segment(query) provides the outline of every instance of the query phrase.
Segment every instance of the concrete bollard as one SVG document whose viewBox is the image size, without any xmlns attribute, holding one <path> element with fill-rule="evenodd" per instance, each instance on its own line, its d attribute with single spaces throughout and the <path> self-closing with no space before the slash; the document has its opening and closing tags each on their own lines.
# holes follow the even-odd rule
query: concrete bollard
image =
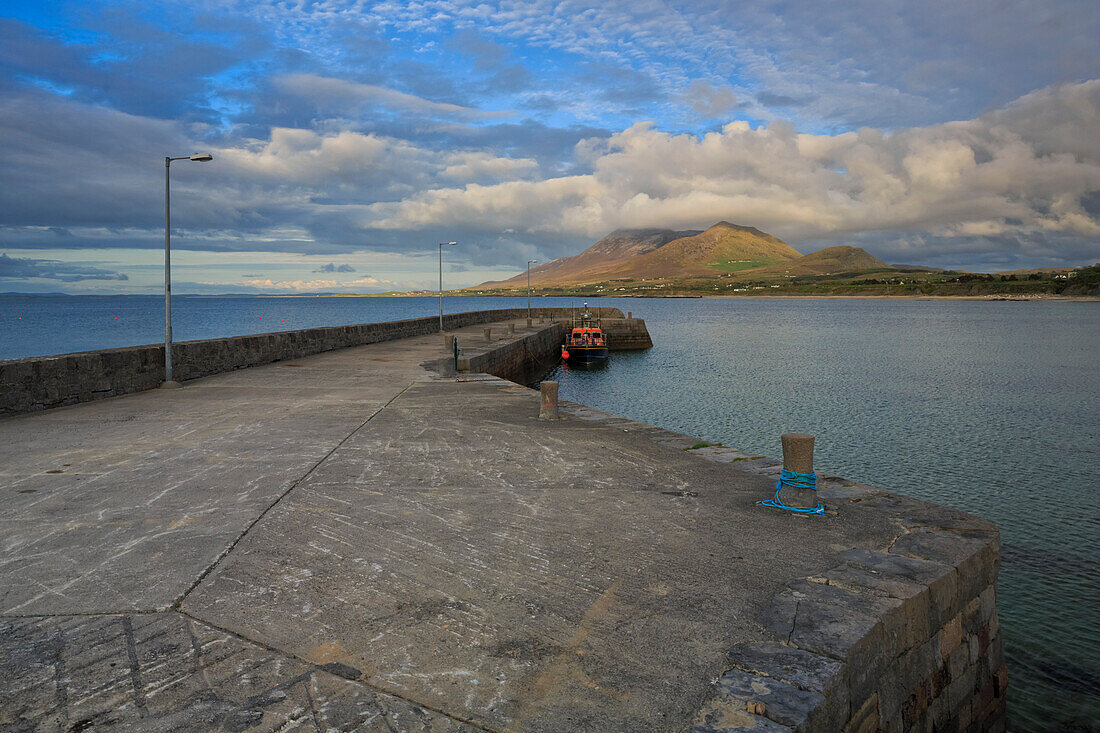
<svg viewBox="0 0 1100 733">
<path fill-rule="evenodd" d="M 453 353 L 453 344 L 452 339 L 454 338 L 453 335 L 444 333 L 443 336 L 443 347 L 445 352 L 449 353 Z"/>
<path fill-rule="evenodd" d="M 513 322 L 509 324 L 509 333 L 514 335 L 516 331 L 515 323 Z"/>
<path fill-rule="evenodd" d="M 558 382 L 552 381 L 544 381 L 540 383 L 540 407 L 539 420 L 555 420 L 560 418 L 558 410 Z"/>
<path fill-rule="evenodd" d="M 784 470 L 805 474 L 813 474 L 813 468 L 814 436 L 800 433 L 788 433 L 781 435 L 783 458 L 783 466 Z M 813 507 L 818 504 L 816 493 L 813 489 L 800 489 L 792 487 L 784 487 L 783 493 L 789 495 L 783 497 L 784 502 L 790 506 L 807 507 Z"/>
<path fill-rule="evenodd" d="M 532 328 L 532 319 L 527 317 L 526 322 L 526 327 L 528 328 Z"/>
<path fill-rule="evenodd" d="M 491 328 L 484 328 L 483 331 L 486 344 L 491 341 Z"/>
</svg>

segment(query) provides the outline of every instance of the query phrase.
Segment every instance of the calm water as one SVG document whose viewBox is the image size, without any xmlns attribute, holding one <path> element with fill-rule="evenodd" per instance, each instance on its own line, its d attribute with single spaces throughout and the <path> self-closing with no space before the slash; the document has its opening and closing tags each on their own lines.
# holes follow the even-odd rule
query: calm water
<svg viewBox="0 0 1100 733">
<path fill-rule="evenodd" d="M 0 360 L 7 359 L 164 342 L 163 296 L 0 296 Z M 229 297 L 173 296 L 173 339 L 181 341 L 349 324 L 370 323 L 437 315 L 440 302 L 435 298 L 273 297 Z M 513 307 L 522 298 L 444 298 L 445 312 Z M 541 303 L 572 303 L 570 299 L 546 298 Z"/>
<path fill-rule="evenodd" d="M 613 354 L 609 368 L 589 373 L 559 369 L 562 396 L 632 418 L 764 454 L 780 456 L 779 434 L 801 430 L 818 435 L 816 459 L 820 469 L 989 517 L 1001 527 L 1004 548 L 999 607 L 1010 668 L 1010 716 L 1015 730 L 1100 730 L 1100 490 L 1100 303 L 823 300 L 598 300 L 645 317 L 657 347 L 639 354 Z M 0 297 L 0 359 L 156 342 L 162 339 L 162 302 L 154 297 Z M 439 302 L 430 298 L 183 298 L 174 299 L 175 336 L 182 340 L 433 315 Z M 445 300 L 447 312 L 522 305 L 523 299 L 469 298 Z M 545 298 L 535 305 L 570 304 L 573 300 Z"/>
</svg>

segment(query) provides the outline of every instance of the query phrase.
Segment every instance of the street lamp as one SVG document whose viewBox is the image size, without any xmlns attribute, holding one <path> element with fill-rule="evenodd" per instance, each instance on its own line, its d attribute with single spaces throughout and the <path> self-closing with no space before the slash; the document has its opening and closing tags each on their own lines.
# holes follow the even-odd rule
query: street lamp
<svg viewBox="0 0 1100 733">
<path fill-rule="evenodd" d="M 529 260 L 527 264 L 527 317 L 529 321 L 531 317 L 531 303 L 530 266 L 538 262 L 537 260 Z"/>
<path fill-rule="evenodd" d="M 443 332 L 443 286 L 442 253 L 442 246 L 452 246 L 457 245 L 457 242 L 452 241 L 450 242 L 439 243 L 439 323 L 440 331 Z"/>
<path fill-rule="evenodd" d="M 213 156 L 208 153 L 177 157 L 165 157 L 165 380 L 161 388 L 177 388 L 182 385 L 173 380 L 172 359 L 171 287 L 170 268 L 170 208 L 169 177 L 170 165 L 172 161 L 185 159 L 197 162 L 207 162 L 213 160 Z"/>
</svg>

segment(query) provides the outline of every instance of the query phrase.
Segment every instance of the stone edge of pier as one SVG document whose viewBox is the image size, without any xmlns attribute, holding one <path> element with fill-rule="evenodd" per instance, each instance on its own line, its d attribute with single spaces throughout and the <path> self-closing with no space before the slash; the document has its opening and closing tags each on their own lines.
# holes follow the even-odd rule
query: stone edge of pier
<svg viewBox="0 0 1100 733">
<path fill-rule="evenodd" d="M 0 361 L 0 418 L 96 400 L 158 388 L 164 380 L 164 345 L 147 345 Z M 325 327 L 173 343 L 172 349 L 175 378 L 184 381 L 254 366 L 313 355 L 338 349 L 440 332 L 438 316 L 379 323 Z M 618 308 L 591 308 L 592 312 L 603 319 L 615 350 L 645 349 L 653 345 L 642 319 L 625 318 Z M 474 325 L 527 318 L 527 308 L 512 308 L 443 315 L 444 332 Z M 567 308 L 531 308 L 532 320 L 548 327 L 571 318 L 573 311 Z M 486 372 L 483 364 L 473 368 Z"/>
</svg>

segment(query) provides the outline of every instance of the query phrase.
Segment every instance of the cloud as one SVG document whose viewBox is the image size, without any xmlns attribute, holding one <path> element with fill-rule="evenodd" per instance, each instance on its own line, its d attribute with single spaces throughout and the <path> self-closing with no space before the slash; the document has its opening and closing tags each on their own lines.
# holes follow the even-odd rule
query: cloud
<svg viewBox="0 0 1100 733">
<path fill-rule="evenodd" d="M 313 271 L 315 273 L 349 273 L 356 272 L 354 268 L 347 264 L 337 265 L 333 263 L 328 263 Z"/>
<path fill-rule="evenodd" d="M 302 73 L 278 77 L 273 81 L 279 93 L 309 100 L 314 103 L 319 111 L 346 113 L 367 105 L 379 105 L 402 112 L 433 117 L 455 117 L 463 119 L 490 119 L 512 116 L 510 111 L 484 111 L 455 104 L 435 102 L 385 87 Z"/>
<path fill-rule="evenodd" d="M 361 292 L 365 287 L 368 291 L 381 289 L 376 287 L 367 287 L 366 286 L 393 285 L 392 281 L 369 277 L 351 280 L 336 280 L 326 279 L 304 280 L 284 280 L 262 279 L 247 280 L 243 283 L 248 287 L 269 292 L 273 291 L 300 292 L 329 291 L 335 290 L 346 291 L 350 289 Z M 206 283 L 211 286 L 218 283 Z"/>
<path fill-rule="evenodd" d="M 1010 250 L 1025 255 L 1029 247 L 1065 248 L 1072 241 L 1093 241 L 1100 235 L 1100 221 L 1088 209 L 1100 188 L 1100 139 L 1078 131 L 1100 128 L 1100 80 L 1043 89 L 973 120 L 910 129 L 890 134 L 871 129 L 832 135 L 799 134 L 787 123 L 754 128 L 739 121 L 704 136 L 664 133 L 644 122 L 578 151 L 589 158 L 594 172 L 588 175 L 424 191 L 399 202 L 372 204 L 366 226 L 385 229 L 414 229 L 445 221 L 487 233 L 506 229 L 532 234 L 553 229 L 594 238 L 616 228 L 652 226 L 687 228 L 725 219 L 750 224 L 799 241 L 831 237 L 841 241 L 854 233 L 924 231 L 931 237 L 954 242 L 956 252 L 984 252 L 993 236 Z"/>
<path fill-rule="evenodd" d="M 692 4 L 572 1 L 565 13 L 557 0 L 531 0 L 521 3 L 475 0 L 442 0 L 413 3 L 382 2 L 366 12 L 372 21 L 385 30 L 412 33 L 431 28 L 443 31 L 476 27 L 479 34 L 633 70 L 653 78 L 666 94 L 685 87 L 704 70 L 713 82 L 733 82 L 737 94 L 746 100 L 764 88 L 777 99 L 812 100 L 800 112 L 805 123 L 832 119 L 846 126 L 927 124 L 945 119 L 966 119 L 1037 88 L 1068 79 L 1092 78 L 1097 68 L 1095 39 L 1100 33 L 1100 9 L 1094 4 L 1071 0 L 1011 4 L 992 13 L 985 3 L 914 3 L 903 0 L 855 0 L 843 3 L 797 0 L 731 5 L 723 0 L 695 0 Z"/>
<path fill-rule="evenodd" d="M 1100 80 L 1047 87 L 974 119 L 888 132 L 870 128 L 836 134 L 799 133 L 789 122 L 755 126 L 738 120 L 704 135 L 664 132 L 651 123 L 638 123 L 612 135 L 581 140 L 565 169 L 546 168 L 533 158 L 495 153 L 491 148 L 434 150 L 402 139 L 369 133 L 276 128 L 265 138 L 210 145 L 188 140 L 180 129 L 164 123 L 35 93 L 0 100 L 0 132 L 12 143 L 0 151 L 0 233 L 11 246 L 52 248 L 62 227 L 74 246 L 160 247 L 162 206 L 156 165 L 130 146 L 136 140 L 146 149 L 212 149 L 215 163 L 173 167 L 173 218 L 175 247 L 199 250 L 244 250 L 332 253 L 366 250 L 397 252 L 421 251 L 428 241 L 462 240 L 461 256 L 476 264 L 498 263 L 520 253 L 541 259 L 564 255 L 616 228 L 636 226 L 699 227 L 724 219 L 756 226 L 793 241 L 838 243 L 863 235 L 945 251 L 952 248 L 960 256 L 982 256 L 996 242 L 1022 258 L 1079 258 L 1083 242 L 1095 242 L 1100 169 L 1100 142 L 1081 131 L 1100 127 Z M 76 109 L 83 119 L 80 135 L 59 122 Z M 898 244 L 897 255 L 918 263 L 922 258 Z M 73 165 L 81 174 L 81 185 L 71 185 Z"/>
<path fill-rule="evenodd" d="M 1005 256 L 1073 260 L 1095 247 L 1097 218 L 1096 81 L 1096 38 L 1100 33 L 1100 5 L 1056 0 L 991 14 L 982 4 L 854 0 L 836 5 L 793 0 L 738 6 L 715 0 L 680 3 L 435 0 L 365 4 L 339 0 L 290 6 L 277 0 L 173 7 L 89 0 L 76 13 L 45 3 L 0 27 L 0 242 L 14 249 L 70 248 L 158 248 L 161 243 L 163 155 L 212 150 L 215 163 L 172 165 L 173 245 L 179 249 L 310 253 L 340 262 L 351 251 L 413 253 L 454 238 L 463 243 L 457 256 L 472 265 L 565 255 L 618 226 L 703 226 L 721 218 L 761 226 L 804 246 L 855 241 L 886 246 L 914 261 L 921 255 L 986 258 L 1000 246 Z"/>
<path fill-rule="evenodd" d="M 681 101 L 689 106 L 703 117 L 709 119 L 725 115 L 737 107 L 737 98 L 730 86 L 716 86 L 705 80 L 695 80 L 680 96 Z"/>
<path fill-rule="evenodd" d="M 768 92 L 760 92 L 756 94 L 757 101 L 762 105 L 766 107 L 778 107 L 793 108 L 806 106 L 817 97 L 811 96 L 804 98 L 797 98 L 780 94 L 776 94 Z"/>
<path fill-rule="evenodd" d="M 129 279 L 127 275 L 95 267 L 44 259 L 12 258 L 5 254 L 0 254 L 0 280 L 50 279 L 65 282 L 75 282 L 89 280 L 107 280 L 124 281 Z"/>
</svg>

